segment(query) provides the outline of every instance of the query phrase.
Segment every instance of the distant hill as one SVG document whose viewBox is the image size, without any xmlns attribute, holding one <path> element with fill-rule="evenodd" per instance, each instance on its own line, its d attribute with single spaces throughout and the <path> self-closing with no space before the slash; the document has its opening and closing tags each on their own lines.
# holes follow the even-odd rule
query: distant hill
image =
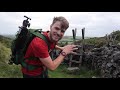
<svg viewBox="0 0 120 90">
<path fill-rule="evenodd" d="M 3 35 L 3 36 L 8 38 L 13 39 L 15 38 L 15 35 Z"/>
<path fill-rule="evenodd" d="M 106 36 L 105 36 L 101 37 L 85 37 L 84 44 L 88 45 L 86 44 L 95 45 L 99 47 L 104 45 L 107 44 L 108 41 L 106 40 Z M 117 30 L 112 32 L 108 35 L 107 36 L 110 37 L 112 36 L 113 38 L 116 37 L 114 43 L 115 44 L 116 44 L 120 43 L 120 30 Z M 67 44 L 73 43 L 73 36 L 64 36 L 59 42 L 59 43 L 64 45 Z M 76 38 L 76 42 L 77 44 L 81 44 L 82 42 L 82 37 L 81 36 L 77 36 Z"/>
<path fill-rule="evenodd" d="M 5 47 L 10 48 L 11 47 L 11 43 L 13 39 L 10 38 L 2 35 L 0 35 L 0 43 L 2 43 Z"/>
</svg>

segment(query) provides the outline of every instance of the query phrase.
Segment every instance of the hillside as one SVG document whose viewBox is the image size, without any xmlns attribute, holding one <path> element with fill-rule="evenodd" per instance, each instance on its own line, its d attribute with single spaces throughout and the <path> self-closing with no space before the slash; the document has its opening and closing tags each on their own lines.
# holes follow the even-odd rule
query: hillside
<svg viewBox="0 0 120 90">
<path fill-rule="evenodd" d="M 10 51 L 11 43 L 13 39 L 7 36 L 4 36 L 0 35 L 0 63 L 1 69 L 0 67 L 1 74 L 0 72 L 0 77 L 5 78 L 3 77 L 8 78 L 21 78 L 22 76 L 20 69 L 20 67 L 16 65 L 9 65 L 8 62 L 9 58 L 10 60 L 11 49 Z M 85 44 L 93 44 L 102 45 L 106 43 L 105 38 L 106 37 L 95 37 L 93 38 L 85 39 Z M 59 68 L 54 72 L 49 72 L 51 77 L 58 77 L 56 78 L 63 77 L 61 78 L 68 77 L 66 76 L 70 74 L 65 74 L 65 71 L 64 74 L 63 71 L 64 69 L 62 68 L 60 72 L 59 70 L 61 67 Z M 111 33 L 113 36 L 116 36 L 116 41 L 120 42 L 120 32 L 119 30 Z M 70 36 L 68 36 L 64 37 L 61 41 L 63 40 L 66 41 L 71 41 L 69 40 L 73 41 L 72 36 L 68 37 Z M 94 76 L 93 75 L 93 71 L 92 74 L 89 76 L 88 73 L 87 74 L 86 76 L 81 73 L 82 77 L 89 77 Z M 80 77 L 80 75 L 76 76 L 69 76 L 70 78 L 72 77 L 77 78 L 75 77 Z M 88 72 L 88 71 L 83 70 L 85 71 L 83 72 Z M 80 39 L 80 37 L 76 37 L 79 39 Z M 60 74 L 61 73 L 63 73 L 63 74 L 64 75 Z"/>
<path fill-rule="evenodd" d="M 20 69 L 19 66 L 15 65 L 9 65 L 8 63 L 10 59 L 11 52 L 10 47 L 11 47 L 11 43 L 13 39 L 9 38 L 5 36 L 0 35 L 0 67 L 1 65 L 0 70 L 1 74 L 0 72 L 0 78 L 18 78 L 22 77 L 21 73 L 19 69 Z"/>
<path fill-rule="evenodd" d="M 4 36 L 0 35 L 0 59 L 1 61 L 5 61 L 9 59 L 10 58 L 11 50 L 10 50 L 12 39 L 9 38 Z"/>
<path fill-rule="evenodd" d="M 11 43 L 13 39 L 11 39 L 11 38 L 0 35 L 0 43 L 2 43 L 5 47 L 10 48 L 11 47 Z"/>
</svg>

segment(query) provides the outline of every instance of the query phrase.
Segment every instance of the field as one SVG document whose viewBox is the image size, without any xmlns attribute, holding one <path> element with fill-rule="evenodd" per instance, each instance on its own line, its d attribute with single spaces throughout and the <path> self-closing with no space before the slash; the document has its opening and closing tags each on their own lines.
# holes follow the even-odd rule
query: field
<svg viewBox="0 0 120 90">
<path fill-rule="evenodd" d="M 93 76 L 97 76 L 97 73 L 94 71 L 88 70 L 82 67 L 81 66 L 81 71 L 75 73 L 67 71 L 67 69 L 66 65 L 61 65 L 54 71 L 50 71 L 49 69 L 49 77 L 52 78 L 92 78 Z M 22 66 L 16 65 L 8 65 L 10 64 L 0 62 L 1 68 L 0 69 L 1 73 L 0 74 L 0 78 L 22 78 L 21 67 Z"/>
<path fill-rule="evenodd" d="M 89 70 L 84 67 L 81 67 L 80 71 L 76 72 L 71 72 L 67 70 L 67 66 L 65 65 L 60 65 L 59 68 L 58 68 L 54 71 L 49 71 L 49 74 L 50 78 L 91 78 L 95 76 L 96 77 L 98 77 L 98 75 L 97 71 L 95 71 Z"/>
<path fill-rule="evenodd" d="M 10 65 L 9 66 L 8 61 L 10 58 L 11 51 L 10 48 L 12 39 L 9 39 L 12 38 L 12 36 L 8 36 L 11 38 L 8 39 L 8 38 L 1 36 L 0 39 L 0 67 L 1 65 L 0 70 L 1 74 L 0 72 L 0 78 L 22 78 L 21 67 L 22 66 L 16 65 Z M 83 78 L 95 76 L 94 72 L 92 71 L 87 70 L 82 68 L 80 72 L 77 72 L 77 74 L 73 73 L 69 73 L 67 70 L 67 66 L 65 65 L 61 65 L 54 71 L 49 71 L 49 74 L 50 78 Z M 70 41 L 70 39 L 72 44 L 72 36 L 68 37 L 70 36 L 66 37 L 65 37 L 61 40 Z"/>
</svg>

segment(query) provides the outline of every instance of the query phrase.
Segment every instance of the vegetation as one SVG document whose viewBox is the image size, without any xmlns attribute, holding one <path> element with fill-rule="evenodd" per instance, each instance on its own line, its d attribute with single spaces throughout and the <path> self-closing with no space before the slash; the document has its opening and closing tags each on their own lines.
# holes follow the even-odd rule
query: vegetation
<svg viewBox="0 0 120 90">
<path fill-rule="evenodd" d="M 10 47 L 11 44 L 10 44 L 12 40 L 8 38 L 1 36 L 0 37 L 0 78 L 16 78 L 21 77 L 21 73 L 19 69 L 20 69 L 20 66 L 13 65 L 9 65 L 8 62 L 10 58 L 11 51 L 9 47 Z"/>
<path fill-rule="evenodd" d="M 85 67 L 81 67 L 79 71 L 69 71 L 67 70 L 68 66 L 64 65 L 60 65 L 55 71 L 49 71 L 49 77 L 52 78 L 92 78 L 93 76 L 98 77 L 99 77 L 99 75 L 98 71 L 94 71 L 90 70 Z"/>
<path fill-rule="evenodd" d="M 14 65 L 10 65 L 7 63 L 0 63 L 1 67 L 0 68 L 1 73 L 0 71 L 0 78 L 22 78 L 22 74 L 20 68 L 20 66 Z"/>
<path fill-rule="evenodd" d="M 21 70 L 21 66 L 17 65 L 10 65 L 9 66 L 8 61 L 10 58 L 11 51 L 10 49 L 12 40 L 14 39 L 6 37 L 5 37 L 1 35 L 0 36 L 0 78 L 22 78 L 22 74 L 20 68 Z M 96 71 L 94 71 L 90 70 L 85 67 L 81 67 L 80 71 L 76 72 L 78 73 L 70 72 L 67 70 L 67 66 L 65 65 L 59 65 L 61 66 L 54 71 L 49 71 L 49 74 L 50 78 L 90 78 L 94 76 L 98 76 L 98 72 Z M 99 45 L 97 46 L 102 45 L 106 43 L 105 37 L 101 37 L 99 38 L 95 37 L 93 38 L 85 39 L 85 44 L 90 44 Z M 119 30 L 114 32 L 113 32 L 110 34 L 117 35 L 116 38 L 117 41 L 120 42 L 120 32 Z M 72 37 L 68 38 L 70 39 L 66 39 L 66 41 L 69 40 L 67 41 L 71 40 L 72 42 Z M 68 42 L 63 43 L 66 44 L 68 44 Z"/>
<path fill-rule="evenodd" d="M 118 31 L 113 31 L 111 34 L 114 36 L 116 36 L 116 40 L 120 42 L 120 30 L 116 30 Z"/>
<path fill-rule="evenodd" d="M 85 43 L 86 45 L 89 44 L 96 45 L 94 46 L 98 47 L 102 46 L 106 44 L 106 42 L 105 38 L 98 38 L 94 37 L 96 38 L 85 39 Z"/>
<path fill-rule="evenodd" d="M 0 78 L 22 78 L 22 74 L 20 68 L 21 70 L 21 66 L 17 65 L 10 65 L 9 66 L 8 61 L 10 58 L 11 51 L 9 47 L 10 47 L 12 39 L 8 39 L 8 38 L 1 36 L 0 41 L 1 39 L 0 44 L 0 67 L 1 65 L 0 69 L 1 73 L 0 71 Z M 49 74 L 50 78 L 77 78 L 92 77 L 94 75 L 95 75 L 93 71 L 87 71 L 84 69 L 82 69 L 80 75 L 78 71 L 78 74 L 72 73 L 71 74 L 68 70 L 67 72 L 67 67 L 66 65 L 62 65 L 54 71 L 49 71 Z M 5 45 L 7 44 L 8 46 Z"/>
<path fill-rule="evenodd" d="M 5 37 L 1 35 L 0 36 L 0 41 L 5 47 L 10 48 L 12 40 L 11 38 Z"/>
</svg>

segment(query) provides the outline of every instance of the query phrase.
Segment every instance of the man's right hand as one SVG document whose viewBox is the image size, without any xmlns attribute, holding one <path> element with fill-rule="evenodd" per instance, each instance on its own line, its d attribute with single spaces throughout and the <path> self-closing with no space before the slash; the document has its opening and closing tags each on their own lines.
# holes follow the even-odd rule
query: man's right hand
<svg viewBox="0 0 120 90">
<path fill-rule="evenodd" d="M 77 53 L 73 51 L 79 49 L 75 47 L 78 45 L 66 45 L 65 47 L 64 45 L 63 52 L 65 52 L 67 54 L 77 54 Z"/>
</svg>

